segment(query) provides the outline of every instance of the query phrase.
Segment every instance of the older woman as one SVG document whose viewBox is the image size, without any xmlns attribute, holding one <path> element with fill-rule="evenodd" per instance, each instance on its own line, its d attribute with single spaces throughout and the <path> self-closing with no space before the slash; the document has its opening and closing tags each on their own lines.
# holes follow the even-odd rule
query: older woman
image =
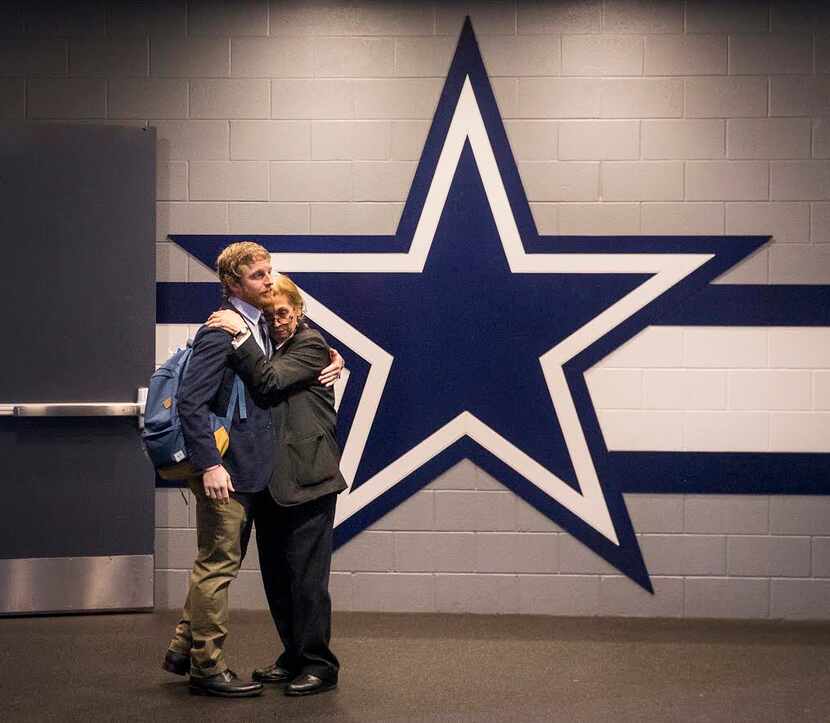
<svg viewBox="0 0 830 723">
<path fill-rule="evenodd" d="M 331 689 L 337 686 L 339 663 L 329 647 L 331 627 L 331 605 L 328 591 L 336 495 L 347 487 L 338 467 L 340 452 L 335 438 L 336 416 L 333 390 L 318 383 L 319 370 L 330 363 L 329 348 L 321 334 L 304 322 L 304 302 L 295 284 L 283 274 L 275 279 L 271 304 L 263 308 L 276 350 L 269 360 L 252 337 L 248 325 L 231 310 L 215 312 L 207 322 L 234 335 L 234 351 L 230 362 L 252 391 L 271 406 L 275 432 L 275 464 L 269 486 L 254 503 L 254 518 L 262 577 L 270 610 L 284 648 L 273 664 L 253 671 L 254 679 L 262 682 L 287 683 L 286 695 L 306 695 Z"/>
</svg>

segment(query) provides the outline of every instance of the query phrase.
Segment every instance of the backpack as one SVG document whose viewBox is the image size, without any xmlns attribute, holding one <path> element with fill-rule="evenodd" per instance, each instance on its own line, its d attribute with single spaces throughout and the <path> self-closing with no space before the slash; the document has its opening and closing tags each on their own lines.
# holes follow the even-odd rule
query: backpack
<svg viewBox="0 0 830 723">
<path fill-rule="evenodd" d="M 142 439 L 146 453 L 155 467 L 159 477 L 165 480 L 182 480 L 201 474 L 189 460 L 178 414 L 177 393 L 192 354 L 192 340 L 189 339 L 185 348 L 180 348 L 160 367 L 151 376 L 145 405 L 144 424 Z M 226 414 L 222 418 L 210 413 L 210 419 L 218 451 L 224 455 L 229 445 L 229 431 L 237 405 L 240 409 L 240 419 L 247 419 L 245 393 L 242 380 L 236 375 Z"/>
</svg>

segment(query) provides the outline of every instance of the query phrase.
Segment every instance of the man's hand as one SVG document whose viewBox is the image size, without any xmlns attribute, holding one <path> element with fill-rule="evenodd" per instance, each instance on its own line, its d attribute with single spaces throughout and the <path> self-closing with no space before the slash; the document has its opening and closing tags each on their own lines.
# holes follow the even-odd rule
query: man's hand
<svg viewBox="0 0 830 723">
<path fill-rule="evenodd" d="M 229 503 L 229 492 L 235 491 L 228 473 L 222 465 L 217 465 L 204 471 L 202 476 L 205 494 L 210 499 L 216 500 L 221 504 Z"/>
<path fill-rule="evenodd" d="M 345 361 L 336 349 L 330 348 L 329 352 L 330 356 L 331 364 L 322 370 L 318 378 L 319 383 L 326 387 L 332 386 L 341 376 L 341 372 L 345 365 Z"/>
<path fill-rule="evenodd" d="M 206 325 L 212 328 L 220 328 L 229 333 L 233 336 L 249 328 L 246 323 L 239 314 L 234 311 L 227 309 L 224 309 L 213 312 L 206 322 Z"/>
</svg>

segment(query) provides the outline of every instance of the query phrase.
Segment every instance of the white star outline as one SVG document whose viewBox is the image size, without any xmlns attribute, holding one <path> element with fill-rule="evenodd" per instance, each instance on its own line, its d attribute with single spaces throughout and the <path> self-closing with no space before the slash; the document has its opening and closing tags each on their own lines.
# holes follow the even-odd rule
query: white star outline
<svg viewBox="0 0 830 723">
<path fill-rule="evenodd" d="M 469 140 L 511 273 L 582 274 L 610 273 L 653 274 L 648 279 L 539 357 L 539 361 L 579 485 L 581 494 L 468 411 L 463 411 L 357 488 L 351 489 L 393 361 L 392 356 L 314 297 L 303 291 L 309 318 L 343 342 L 371 366 L 341 458 L 341 471 L 350 489 L 338 498 L 335 528 L 374 501 L 428 461 L 466 435 L 614 544 L 620 544 L 562 366 L 708 261 L 715 254 L 583 253 L 526 254 L 472 85 L 466 75 L 418 222 L 410 249 L 404 253 L 272 253 L 272 266 L 286 272 L 335 272 L 422 273 L 465 141 Z M 337 393 L 340 398 L 347 378 L 342 379 Z"/>
</svg>

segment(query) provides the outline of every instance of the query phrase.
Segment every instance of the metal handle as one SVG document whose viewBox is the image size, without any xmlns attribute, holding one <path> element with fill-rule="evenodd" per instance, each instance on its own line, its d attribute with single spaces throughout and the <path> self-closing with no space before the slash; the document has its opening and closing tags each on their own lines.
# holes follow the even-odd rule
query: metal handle
<svg viewBox="0 0 830 723">
<path fill-rule="evenodd" d="M 139 388 L 136 402 L 78 402 L 72 403 L 66 402 L 44 403 L 10 403 L 0 404 L 0 416 L 31 417 L 114 417 L 135 416 L 139 417 L 139 427 L 143 429 L 144 413 L 147 392 L 147 388 Z"/>
</svg>

